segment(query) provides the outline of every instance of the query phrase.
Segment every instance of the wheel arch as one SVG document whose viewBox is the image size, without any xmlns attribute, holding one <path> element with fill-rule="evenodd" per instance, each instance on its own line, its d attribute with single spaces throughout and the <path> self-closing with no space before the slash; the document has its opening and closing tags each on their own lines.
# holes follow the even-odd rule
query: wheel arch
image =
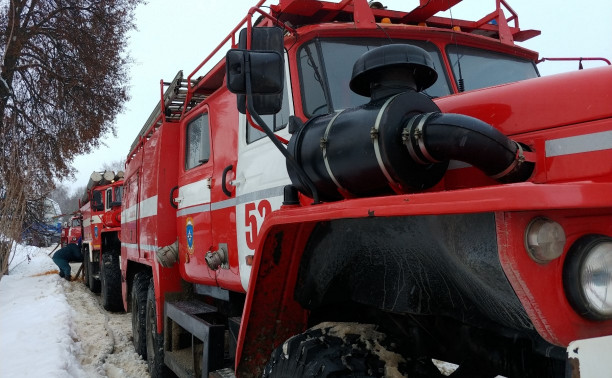
<svg viewBox="0 0 612 378">
<path fill-rule="evenodd" d="M 146 272 L 151 278 L 152 274 L 152 270 L 151 266 L 143 264 L 128 260 L 127 263 L 127 267 L 125 273 L 121 275 L 124 282 L 125 291 L 123 293 L 124 308 L 129 312 L 131 311 L 131 296 L 134 279 L 135 275 L 140 272 Z"/>
<path fill-rule="evenodd" d="M 239 333 L 236 354 L 236 373 L 241 376 L 261 376 L 262 369 L 266 364 L 273 349 L 289 337 L 306 329 L 308 315 L 306 311 L 294 298 L 293 294 L 296 283 L 297 272 L 305 245 L 316 222 L 275 223 L 275 218 L 280 218 L 272 214 L 262 225 L 261 238 L 253 260 L 251 276 L 242 318 L 242 326 Z M 262 348 L 262 345 L 269 345 L 270 349 Z M 270 322 L 270 317 L 277 320 Z M 257 311 L 263 307 L 265 311 Z"/>
</svg>

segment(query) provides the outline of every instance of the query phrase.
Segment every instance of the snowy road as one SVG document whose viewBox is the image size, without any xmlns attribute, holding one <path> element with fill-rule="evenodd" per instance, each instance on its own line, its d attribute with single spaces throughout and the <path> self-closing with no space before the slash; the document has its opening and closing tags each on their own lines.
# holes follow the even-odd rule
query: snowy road
<svg viewBox="0 0 612 378">
<path fill-rule="evenodd" d="M 136 353 L 132 345 L 131 314 L 110 313 L 101 308 L 99 295 L 91 293 L 81 280 L 68 282 L 58 276 L 56 267 L 49 255 L 52 249 L 18 246 L 9 268 L 9 274 L 0 279 L 0 378 L 40 377 L 55 378 L 114 378 L 125 377 L 134 378 L 149 377 L 146 364 Z M 71 264 L 75 275 L 80 264 Z"/>
<path fill-rule="evenodd" d="M 74 319 L 74 326 L 76 335 L 81 345 L 81 353 L 77 357 L 88 377 L 107 377 L 111 378 L 128 377 L 149 377 L 146 364 L 135 352 L 132 342 L 131 317 L 130 313 L 110 313 L 103 309 L 99 301 L 99 296 L 94 294 L 81 282 L 72 282 L 62 281 L 68 303 L 75 312 Z"/>
</svg>

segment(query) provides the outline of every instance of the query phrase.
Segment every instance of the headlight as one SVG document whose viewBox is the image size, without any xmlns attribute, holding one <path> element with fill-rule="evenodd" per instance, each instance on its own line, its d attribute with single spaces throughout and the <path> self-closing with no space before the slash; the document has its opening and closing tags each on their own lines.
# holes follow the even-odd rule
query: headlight
<svg viewBox="0 0 612 378">
<path fill-rule="evenodd" d="M 532 220 L 527 227 L 525 233 L 525 247 L 530 257 L 538 263 L 547 263 L 561 256 L 563 251 L 566 240 L 565 232 L 560 224 L 556 222 L 546 218 L 539 217 Z"/>
<path fill-rule="evenodd" d="M 563 276 L 564 288 L 569 301 L 576 311 L 584 317 L 595 320 L 601 320 L 612 319 L 612 238 L 601 235 L 587 235 L 577 240 L 570 249 L 564 264 Z"/>
</svg>

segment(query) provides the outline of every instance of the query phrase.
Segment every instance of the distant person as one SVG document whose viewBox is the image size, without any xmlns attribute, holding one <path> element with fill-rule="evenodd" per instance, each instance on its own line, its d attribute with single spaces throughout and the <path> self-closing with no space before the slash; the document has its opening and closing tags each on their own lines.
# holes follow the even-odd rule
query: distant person
<svg viewBox="0 0 612 378">
<path fill-rule="evenodd" d="M 52 259 L 59 269 L 59 276 L 66 279 L 66 280 L 71 281 L 71 271 L 70 262 L 83 262 L 83 257 L 81 251 L 81 247 L 82 239 L 79 237 L 77 241 L 73 241 L 57 251 L 53 256 Z"/>
</svg>

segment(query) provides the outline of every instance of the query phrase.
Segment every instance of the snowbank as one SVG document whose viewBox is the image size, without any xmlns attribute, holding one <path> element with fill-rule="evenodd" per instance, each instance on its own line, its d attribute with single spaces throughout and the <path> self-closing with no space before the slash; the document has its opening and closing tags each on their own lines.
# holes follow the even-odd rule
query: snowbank
<svg viewBox="0 0 612 378">
<path fill-rule="evenodd" d="M 56 267 L 47 253 L 51 251 L 34 247 L 17 246 L 15 254 L 9 267 L 9 275 L 4 275 L 0 281 L 0 377 L 85 377 L 86 375 L 75 357 L 78 353 L 78 346 L 73 325 L 74 312 L 67 302 Z"/>
</svg>

